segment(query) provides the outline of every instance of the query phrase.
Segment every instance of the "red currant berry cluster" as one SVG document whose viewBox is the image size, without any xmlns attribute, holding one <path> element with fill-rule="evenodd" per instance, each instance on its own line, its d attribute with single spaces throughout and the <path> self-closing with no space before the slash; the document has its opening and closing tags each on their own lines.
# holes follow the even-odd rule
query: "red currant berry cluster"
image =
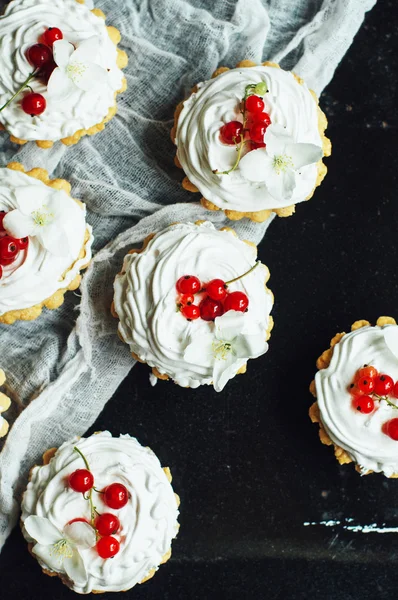
<svg viewBox="0 0 398 600">
<path fill-rule="evenodd" d="M 352 400 L 353 408 L 362 413 L 367 414 L 372 413 L 377 408 L 376 403 L 384 400 L 392 407 L 398 409 L 397 405 L 388 398 L 391 396 L 398 399 L 398 381 L 396 382 L 388 375 L 384 373 L 379 373 L 375 367 L 370 365 L 365 365 L 355 373 L 354 381 L 350 386 L 349 390 L 353 397 Z M 398 417 L 384 424 L 382 428 L 383 433 L 395 440 L 398 440 Z"/>
<path fill-rule="evenodd" d="M 256 95 L 250 95 L 247 99 L 243 101 L 244 106 L 242 113 L 244 117 L 243 123 L 236 121 L 229 122 L 223 125 L 220 130 L 220 139 L 223 144 L 232 145 L 238 144 L 242 141 L 251 141 L 250 146 L 252 150 L 258 148 L 265 147 L 264 136 L 267 128 L 271 122 L 269 114 L 264 111 L 264 100 L 260 97 Z"/>
<path fill-rule="evenodd" d="M 232 283 L 244 277 L 254 270 L 259 263 L 256 263 L 249 271 L 231 280 L 226 282 L 220 279 L 214 279 L 203 285 L 195 275 L 185 275 L 179 278 L 176 285 L 177 291 L 180 295 L 177 302 L 177 305 L 182 315 L 189 321 L 195 320 L 201 318 L 206 321 L 213 321 L 218 317 L 231 310 L 242 312 L 247 312 L 249 303 L 249 300 L 246 294 L 240 291 L 230 292 L 228 286 Z M 201 293 L 201 297 L 199 305 L 194 304 L 195 300 L 195 294 Z"/>
<path fill-rule="evenodd" d="M 13 263 L 18 257 L 21 250 L 27 250 L 29 243 L 29 238 L 27 237 L 19 239 L 13 237 L 7 234 L 7 233 L 3 226 L 3 220 L 6 214 L 5 212 L 0 212 L 0 279 L 2 278 L 3 272 L 3 266 L 7 266 Z"/>
<path fill-rule="evenodd" d="M 116 510 L 123 508 L 127 504 L 129 497 L 129 493 L 126 487 L 120 483 L 113 483 L 108 486 L 102 491 L 97 490 L 94 486 L 94 478 L 92 473 L 88 466 L 88 462 L 81 452 L 76 447 L 75 449 L 83 458 L 87 468 L 74 471 L 68 478 L 69 486 L 76 492 L 84 494 L 88 494 L 87 499 L 90 503 L 91 511 L 91 526 L 95 529 L 97 537 L 96 549 L 100 557 L 104 559 L 112 558 L 120 551 L 120 542 L 113 536 L 120 530 L 121 524 L 119 519 L 116 515 L 107 512 L 100 514 L 97 510 L 93 503 L 92 493 L 94 491 L 102 495 L 102 499 L 105 505 L 110 508 Z M 70 522 L 83 521 L 89 522 L 83 518 L 77 518 Z"/>
</svg>

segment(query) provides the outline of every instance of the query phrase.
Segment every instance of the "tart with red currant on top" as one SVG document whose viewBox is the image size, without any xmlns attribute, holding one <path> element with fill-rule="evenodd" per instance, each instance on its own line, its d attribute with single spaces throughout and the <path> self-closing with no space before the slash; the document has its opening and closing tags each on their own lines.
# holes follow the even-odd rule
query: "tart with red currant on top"
<svg viewBox="0 0 398 600">
<path fill-rule="evenodd" d="M 273 63 L 256 64 L 246 60 L 233 69 L 219 67 L 211 80 L 197 85 L 188 99 L 177 107 L 171 136 L 177 147 L 176 164 L 185 171 L 183 187 L 190 191 L 202 193 L 201 205 L 211 210 L 223 210 L 229 219 L 236 220 L 246 217 L 258 222 L 267 220 L 273 212 L 282 217 L 293 214 L 296 204 L 309 199 L 323 179 L 327 170 L 321 158 L 331 155 L 331 143 L 324 133 L 327 125 L 326 117 L 319 107 L 317 97 L 297 75 L 283 70 Z"/>
<path fill-rule="evenodd" d="M 268 268 L 260 262 L 256 262 L 257 250 L 253 244 L 239 240 L 231 229 L 218 230 L 209 222 L 177 223 L 147 238 L 141 250 L 133 250 L 125 257 L 122 270 L 115 279 L 112 312 L 119 320 L 118 335 L 127 344 L 134 358 L 149 365 L 156 378 L 171 379 L 180 386 L 195 388 L 204 384 L 213 384 L 215 391 L 221 391 L 229 380 L 239 373 L 245 372 L 248 359 L 259 357 L 268 350 L 267 342 L 274 322 L 270 314 L 273 304 L 273 294 L 265 285 L 269 278 Z M 151 377 L 152 384 L 157 381 Z"/>
<path fill-rule="evenodd" d="M 0 391 L 0 438 L 4 437 L 8 433 L 9 427 L 7 420 L 1 414 L 8 410 L 11 404 L 10 398 L 4 393 Z M 4 371 L 0 368 L 0 389 L 4 384 L 6 380 Z"/>
<path fill-rule="evenodd" d="M 81 594 L 124 591 L 151 578 L 160 565 L 171 557 L 171 544 L 178 532 L 179 497 L 172 490 L 170 468 L 162 468 L 159 460 L 150 448 L 141 446 L 135 438 L 125 435 L 114 437 L 108 432 L 101 432 L 86 438 L 75 438 L 63 444 L 60 448 L 47 451 L 43 457 L 43 466 L 35 466 L 31 471 L 29 483 L 23 497 L 21 523 L 23 535 L 29 544 L 29 549 L 47 575 L 58 575 L 63 582 L 74 591 Z"/>
<path fill-rule="evenodd" d="M 6 168 L 0 169 L 0 323 L 12 324 L 17 320 L 34 320 L 41 314 L 43 308 L 56 309 L 63 303 L 65 291 L 79 288 L 81 278 L 80 271 L 86 267 L 91 259 L 91 248 L 93 240 L 91 228 L 86 222 L 86 208 L 81 202 L 70 197 L 71 186 L 67 181 L 60 179 L 51 180 L 44 169 L 34 169 L 28 172 L 18 163 L 12 163 Z"/>
<path fill-rule="evenodd" d="M 9 133 L 12 141 L 18 144 L 35 141 L 40 148 L 48 148 L 60 140 L 67 145 L 76 144 L 83 135 L 92 135 L 103 130 L 105 125 L 116 113 L 116 95 L 126 89 L 126 81 L 121 70 L 127 65 L 127 55 L 117 47 L 121 37 L 117 28 L 105 26 L 105 15 L 98 9 L 91 10 L 80 0 L 11 0 L 0 19 L 0 37 L 2 45 L 2 65 L 0 71 L 0 128 Z"/>
<path fill-rule="evenodd" d="M 317 362 L 318 371 L 310 389 L 317 400 L 310 408 L 310 419 L 320 425 L 319 435 L 323 444 L 334 446 L 335 456 L 340 464 L 355 462 L 357 471 L 363 475 L 373 472 L 380 472 L 389 477 L 398 477 L 398 327 L 394 319 L 389 317 L 380 317 L 374 327 L 367 321 L 358 321 L 353 324 L 350 333 L 339 333 L 331 340 L 331 347 L 322 354 Z"/>
</svg>

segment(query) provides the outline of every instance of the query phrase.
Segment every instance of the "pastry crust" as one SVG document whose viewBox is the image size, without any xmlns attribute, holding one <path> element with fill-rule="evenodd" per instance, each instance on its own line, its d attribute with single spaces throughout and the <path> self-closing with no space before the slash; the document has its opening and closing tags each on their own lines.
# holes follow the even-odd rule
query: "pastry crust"
<svg viewBox="0 0 398 600">
<path fill-rule="evenodd" d="M 128 252 L 128 254 L 139 253 L 143 252 L 151 240 L 155 235 L 155 233 L 151 233 L 144 241 L 141 249 L 133 249 Z M 152 373 L 157 379 L 167 381 L 172 377 L 168 374 L 160 372 L 156 367 L 152 367 Z M 266 342 L 270 339 L 272 330 L 274 326 L 273 316 L 269 315 L 268 326 L 266 333 Z M 270 272 L 267 266 L 263 265 L 267 270 L 264 283 L 267 293 L 270 294 L 273 300 L 274 296 L 271 290 L 267 287 L 267 283 L 270 277 Z M 112 300 L 111 308 L 110 310 L 113 317 L 118 319 L 119 318 L 115 308 L 114 302 Z M 146 365 L 146 361 L 142 360 L 137 354 L 132 352 L 132 357 L 137 361 Z M 222 231 L 228 231 L 237 237 L 237 233 L 232 229 L 228 227 L 224 227 L 219 230 Z M 246 373 L 247 367 L 247 362 L 237 372 L 237 374 L 242 374 Z M 246 240 L 241 240 L 245 243 L 255 248 L 257 257 L 257 247 L 253 242 Z M 118 329 L 118 335 L 122 342 L 126 343 L 122 336 Z M 206 221 L 199 220 L 194 223 L 198 226 Z M 119 274 L 124 274 L 123 269 Z M 178 224 L 177 222 L 170 225 Z"/>
<path fill-rule="evenodd" d="M 79 287 L 81 280 L 81 275 L 77 274 L 73 281 L 67 287 L 58 290 L 50 297 L 31 307 L 19 310 L 13 310 L 0 315 L 0 323 L 8 325 L 14 324 L 17 320 L 26 321 L 34 320 L 40 316 L 44 307 L 53 310 L 60 307 L 64 301 L 64 296 L 66 292 L 75 290 Z M 13 170 L 21 172 L 31 177 L 41 181 L 46 185 L 55 189 L 65 191 L 70 197 L 71 185 L 68 181 L 61 179 L 50 179 L 46 170 L 39 168 L 35 168 L 29 171 L 25 170 L 22 164 L 15 162 L 7 164 L 7 168 Z M 73 268 L 76 262 L 84 258 L 86 253 L 85 247 L 90 235 L 88 228 L 86 232 L 83 246 L 76 260 L 64 274 L 64 276 Z M 81 267 L 81 271 L 89 265 L 89 261 Z M 81 205 L 79 200 L 74 201 Z"/>
<path fill-rule="evenodd" d="M 54 447 L 45 451 L 42 457 L 42 461 L 43 465 L 36 465 L 31 468 L 29 475 L 29 481 L 30 483 L 33 471 L 37 466 L 43 466 L 48 465 L 51 460 L 55 455 L 58 449 Z M 67 576 L 63 574 L 54 572 L 44 568 L 41 569 L 43 573 L 51 577 L 59 577 L 63 583 L 69 588 Z M 145 577 L 138 584 L 144 583 L 153 577 L 156 572 L 156 569 L 151 569 Z M 166 563 L 171 558 L 171 547 L 162 558 L 161 565 Z M 171 472 L 169 467 L 164 467 L 163 469 L 170 484 L 172 480 Z M 36 558 L 33 553 L 32 550 L 34 544 L 28 542 L 28 550 L 31 555 Z M 106 592 L 99 590 L 94 590 L 90 593 L 97 594 L 102 594 Z M 180 504 L 179 496 L 175 494 L 177 505 L 178 507 Z M 23 530 L 23 523 L 20 518 L 20 526 Z M 0 368 L 0 377 L 2 372 Z M 123 590 L 124 593 L 129 590 Z"/>
<path fill-rule="evenodd" d="M 115 104 L 110 108 L 106 117 L 99 123 L 88 129 L 82 129 L 77 131 L 71 136 L 66 137 L 59 140 L 66 146 L 76 145 L 83 136 L 91 136 L 104 130 L 105 126 L 117 113 L 117 96 L 127 90 L 127 80 L 123 77 L 122 86 L 115 94 Z M 128 55 L 122 50 L 117 48 L 117 58 L 116 63 L 119 69 L 124 69 L 128 63 Z M 107 26 L 108 35 L 112 42 L 117 46 L 121 40 L 121 35 L 118 29 L 112 26 Z M 48 140 L 35 140 L 36 145 L 42 149 L 50 149 L 56 142 Z M 20 139 L 10 134 L 10 140 L 14 143 L 22 146 L 26 144 L 29 140 Z M 90 11 L 95 15 L 105 20 L 106 17 L 102 10 L 94 8 Z M 0 122 L 0 131 L 7 131 L 5 127 Z M 84 0 L 75 0 L 80 4 L 85 4 Z"/>
<path fill-rule="evenodd" d="M 312 422 L 319 424 L 319 436 L 322 444 L 334 447 L 334 451 L 336 458 L 341 465 L 354 462 L 345 450 L 334 443 L 330 438 L 326 431 L 322 422 L 319 408 L 317 400 L 311 406 L 309 410 L 309 415 Z M 326 369 L 330 364 L 333 354 L 334 348 L 346 334 L 345 332 L 335 334 L 330 343 L 330 347 L 322 353 L 320 357 L 317 359 L 316 364 L 318 370 Z M 383 316 L 377 319 L 376 325 L 381 327 L 387 324 L 396 324 L 395 318 Z M 358 320 L 351 325 L 351 332 L 371 325 L 370 321 L 362 320 Z M 310 385 L 309 389 L 312 395 L 316 398 L 316 391 L 315 380 L 313 380 Z M 355 469 L 363 475 L 368 475 L 374 472 L 370 470 L 365 473 L 361 472 L 360 466 L 356 464 Z M 391 478 L 398 478 L 398 472 L 388 476 Z"/>
<path fill-rule="evenodd" d="M 234 210 L 222 209 L 202 196 L 200 202 L 206 210 L 217 211 L 222 210 L 230 220 L 239 220 L 244 218 L 248 218 L 255 222 L 264 222 L 274 213 L 280 217 L 288 217 L 295 213 L 295 205 L 281 208 L 266 209 L 253 212 L 242 212 Z M 323 157 L 328 157 L 331 153 L 331 141 L 326 137 L 325 132 L 328 124 L 326 116 L 319 106 L 319 101 L 317 96 L 313 90 L 309 90 L 316 103 L 318 115 L 318 128 L 322 141 Z M 305 200 L 309 200 L 313 195 L 316 189 L 322 182 L 327 172 L 327 168 L 322 159 L 317 164 L 317 177 L 315 185 L 312 191 Z M 171 133 L 171 139 L 175 144 L 178 120 L 184 104 L 185 100 L 177 105 L 174 116 L 174 123 Z M 192 192 L 199 192 L 198 188 L 186 177 L 182 181 L 183 188 Z M 249 60 L 243 60 L 236 65 L 236 68 L 248 68 L 257 66 L 257 63 Z M 216 69 L 212 76 L 214 78 L 231 69 L 227 67 L 221 66 Z M 281 68 L 277 63 L 267 61 L 261 64 L 268 67 Z M 303 79 L 294 73 L 293 74 L 300 86 L 304 83 Z M 175 163 L 178 168 L 183 168 L 176 155 Z M 197 91 L 196 85 L 191 91 L 191 95 Z"/>
</svg>

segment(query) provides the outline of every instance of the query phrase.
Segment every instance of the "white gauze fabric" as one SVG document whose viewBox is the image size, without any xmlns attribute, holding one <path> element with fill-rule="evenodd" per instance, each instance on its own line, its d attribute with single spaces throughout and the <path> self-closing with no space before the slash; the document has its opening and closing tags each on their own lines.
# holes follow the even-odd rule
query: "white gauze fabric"
<svg viewBox="0 0 398 600">
<path fill-rule="evenodd" d="M 26 484 L 29 468 L 38 461 L 45 450 L 87 430 L 134 364 L 127 345 L 121 343 L 116 335 L 117 323 L 109 314 L 114 279 L 126 250 L 141 242 L 148 234 L 176 221 L 210 219 L 218 228 L 227 224 L 223 213 L 209 213 L 197 204 L 197 198 L 180 187 L 183 174 L 173 164 L 175 150 L 169 136 L 175 106 L 194 84 L 209 78 L 218 65 L 233 66 L 244 58 L 260 62 L 267 59 L 281 62 L 283 67 L 296 70 L 318 94 L 329 81 L 363 20 L 365 12 L 375 4 L 375 0 L 150 0 L 101 0 L 96 5 L 108 15 L 108 23 L 120 28 L 123 38 L 121 46 L 129 54 L 129 65 L 125 72 L 129 88 L 119 99 L 119 112 L 102 134 L 84 140 L 70 149 L 58 144 L 51 150 L 40 150 L 32 142 L 15 154 L 15 148 L 1 133 L 0 154 L 2 166 L 11 159 L 20 161 L 28 168 L 40 166 L 48 169 L 52 176 L 66 178 L 72 183 L 73 195 L 87 203 L 89 221 L 94 230 L 96 255 L 83 280 L 80 294 L 67 293 L 63 307 L 55 311 L 46 310 L 37 321 L 0 327 L 0 367 L 6 371 L 9 394 L 14 402 L 6 416 L 12 426 L 0 453 L 0 548 L 18 518 L 20 494 Z M 236 229 L 239 236 L 259 243 L 269 223 L 257 224 L 244 220 L 228 224 Z"/>
</svg>

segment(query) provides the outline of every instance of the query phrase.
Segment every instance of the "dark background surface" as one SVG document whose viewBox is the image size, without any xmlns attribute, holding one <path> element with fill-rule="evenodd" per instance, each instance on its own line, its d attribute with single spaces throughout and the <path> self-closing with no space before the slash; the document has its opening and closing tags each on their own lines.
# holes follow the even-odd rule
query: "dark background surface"
<svg viewBox="0 0 398 600">
<path fill-rule="evenodd" d="M 164 464 L 172 468 L 175 489 L 182 497 L 180 534 L 174 544 L 172 558 L 151 581 L 123 595 L 126 600 L 264 599 L 269 600 L 365 600 L 397 598 L 398 578 L 398 535 L 351 533 L 338 528 L 303 527 L 305 521 L 352 518 L 356 523 L 398 526 L 398 480 L 389 480 L 380 475 L 361 478 L 350 465 L 339 467 L 330 448 L 320 445 L 316 429 L 306 415 L 312 399 L 307 390 L 315 371 L 315 361 L 336 331 L 348 330 L 352 322 L 363 317 L 373 322 L 381 315 L 398 316 L 397 240 L 398 236 L 398 177 L 396 76 L 398 63 L 398 16 L 395 2 L 378 0 L 320 101 L 330 121 L 328 132 L 333 144 L 333 156 L 327 160 L 328 176 L 312 200 L 299 206 L 295 217 L 275 220 L 260 247 L 260 257 L 271 269 L 270 285 L 276 299 L 273 315 L 276 323 L 267 356 L 249 362 L 248 375 L 235 378 L 220 395 L 208 387 L 193 392 L 162 381 L 153 389 L 148 382 L 149 368 L 138 364 L 89 432 L 109 428 L 113 433 L 128 432 L 152 447 Z M 0 599 L 61 600 L 78 597 L 55 578 L 45 577 L 27 550 L 20 531 L 15 529 L 0 557 Z M 104 594 L 104 600 L 116 597 L 112 594 Z"/>
</svg>

